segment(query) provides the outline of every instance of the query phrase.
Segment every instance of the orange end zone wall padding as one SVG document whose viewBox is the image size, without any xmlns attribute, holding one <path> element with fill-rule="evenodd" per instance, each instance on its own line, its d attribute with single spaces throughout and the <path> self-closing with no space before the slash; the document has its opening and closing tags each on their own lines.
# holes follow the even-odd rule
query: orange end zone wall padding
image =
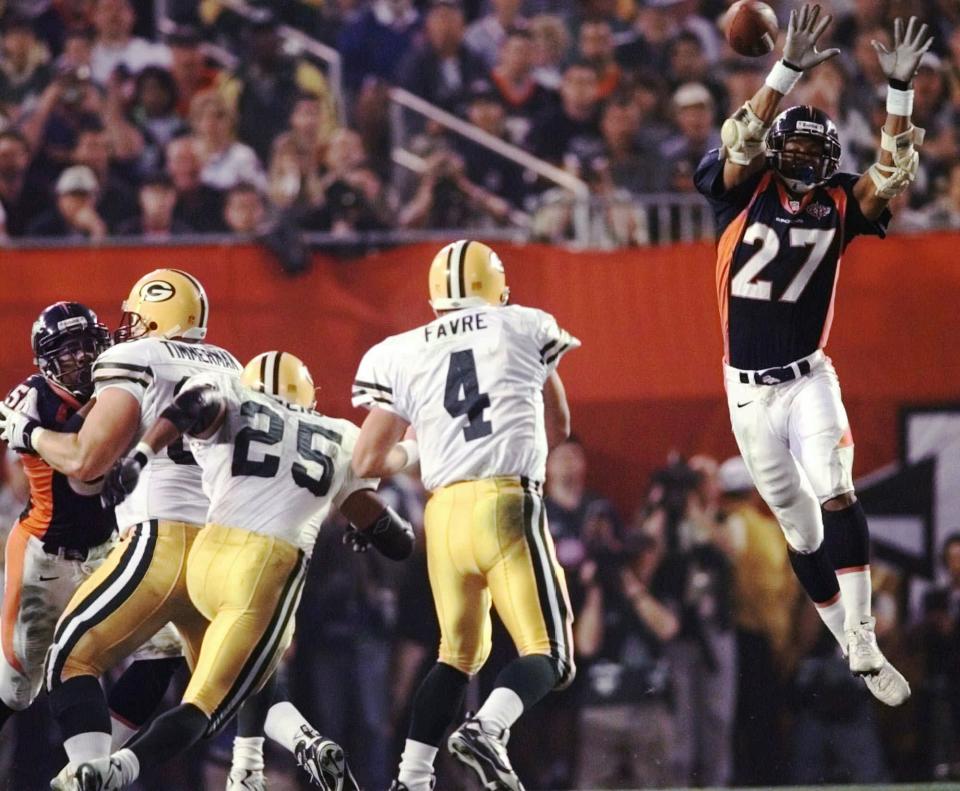
<svg viewBox="0 0 960 791">
<path fill-rule="evenodd" d="M 545 308 L 583 341 L 583 349 L 567 355 L 561 369 L 573 408 L 574 428 L 589 448 L 593 487 L 612 495 L 625 512 L 637 505 L 649 474 L 673 448 L 683 454 L 706 452 L 724 457 L 735 452 L 723 395 L 720 366 L 722 350 L 714 284 L 714 250 L 703 244 L 605 253 L 580 253 L 543 246 L 497 246 L 507 268 L 513 301 Z M 426 299 L 426 270 L 437 245 L 410 245 L 360 259 L 341 260 L 318 254 L 310 273 L 294 278 L 284 275 L 266 254 L 254 247 L 127 248 L 0 252 L 0 335 L 2 342 L 0 384 L 6 391 L 31 370 L 28 329 L 41 308 L 54 300 L 71 299 L 88 303 L 112 326 L 119 316 L 119 304 L 132 283 L 149 269 L 166 265 L 186 269 L 204 281 L 211 303 L 209 339 L 234 351 L 242 361 L 260 351 L 281 347 L 305 358 L 321 387 L 318 406 L 329 413 L 363 419 L 349 404 L 350 383 L 363 351 L 386 335 L 431 319 Z M 960 357 L 955 340 L 960 298 L 960 234 L 856 240 L 843 260 L 829 352 L 837 367 L 857 444 L 858 475 L 896 458 L 898 409 L 902 404 L 960 401 Z"/>
</svg>

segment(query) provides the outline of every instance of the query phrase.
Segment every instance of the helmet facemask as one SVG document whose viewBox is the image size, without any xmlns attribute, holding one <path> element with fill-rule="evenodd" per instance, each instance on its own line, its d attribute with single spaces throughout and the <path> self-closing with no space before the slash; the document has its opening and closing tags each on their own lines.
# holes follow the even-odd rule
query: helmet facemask
<svg viewBox="0 0 960 791">
<path fill-rule="evenodd" d="M 61 336 L 46 338 L 38 342 L 36 352 L 36 362 L 44 376 L 59 387 L 82 399 L 89 398 L 93 391 L 92 368 L 97 357 L 111 345 L 109 330 L 101 324 Z"/>
<path fill-rule="evenodd" d="M 792 192 L 802 194 L 807 192 L 824 183 L 838 171 L 840 156 L 839 145 L 824 134 L 804 133 L 771 134 L 768 144 L 768 155 L 771 165 Z M 815 150 L 811 143 L 819 144 L 818 150 Z"/>
</svg>

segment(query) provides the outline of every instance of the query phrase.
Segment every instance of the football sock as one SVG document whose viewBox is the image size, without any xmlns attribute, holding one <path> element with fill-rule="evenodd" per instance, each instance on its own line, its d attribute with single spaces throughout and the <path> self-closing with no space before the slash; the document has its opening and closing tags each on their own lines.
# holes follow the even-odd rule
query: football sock
<svg viewBox="0 0 960 791">
<path fill-rule="evenodd" d="M 277 686 L 277 678 L 275 672 L 264 687 L 258 692 L 246 700 L 241 706 L 237 715 L 237 735 L 241 737 L 259 737 L 263 736 L 264 725 L 270 709 L 274 702 Z"/>
<path fill-rule="evenodd" d="M 149 727 L 134 739 L 129 748 L 143 767 L 154 767 L 162 764 L 191 747 L 203 737 L 209 725 L 209 717 L 192 703 L 181 704 L 157 717 Z"/>
<path fill-rule="evenodd" d="M 857 501 L 846 508 L 838 511 L 823 509 L 825 544 L 837 574 L 846 610 L 846 628 L 853 628 L 871 617 L 872 587 L 869 564 L 869 528 L 861 503 Z"/>
<path fill-rule="evenodd" d="M 147 722 L 159 706 L 174 674 L 185 663 L 181 657 L 170 657 L 161 659 L 138 660 L 130 664 L 110 690 L 107 700 L 111 715 L 137 730 Z"/>
<path fill-rule="evenodd" d="M 513 691 L 521 701 L 524 710 L 528 709 L 550 692 L 556 685 L 559 679 L 559 670 L 554 659 L 541 653 L 517 658 L 507 664 L 497 676 L 495 687 L 506 687 Z"/>
<path fill-rule="evenodd" d="M 516 692 L 507 687 L 498 687 L 493 690 L 476 715 L 484 730 L 493 735 L 498 736 L 511 726 L 521 715 L 524 710 L 523 702 Z"/>
<path fill-rule="evenodd" d="M 68 679 L 54 686 L 49 695 L 51 711 L 60 726 L 64 741 L 64 747 L 71 762 L 77 763 L 109 756 L 112 727 L 106 700 L 98 680 L 89 674 Z"/>
<path fill-rule="evenodd" d="M 138 732 L 139 728 L 121 719 L 115 714 L 111 712 L 111 723 L 112 727 L 111 738 L 111 753 L 115 752 L 121 748 Z"/>
<path fill-rule="evenodd" d="M 273 705 L 267 715 L 264 729 L 265 735 L 292 753 L 295 751 L 296 742 L 307 733 L 315 733 L 314 729 L 298 710 L 288 701 L 283 701 Z"/>
<path fill-rule="evenodd" d="M 446 731 L 458 716 L 469 679 L 468 675 L 445 663 L 437 662 L 427 675 L 417 691 L 413 706 L 413 711 L 408 735 L 409 739 L 422 744 L 438 747 Z"/>
<path fill-rule="evenodd" d="M 439 748 L 407 738 L 399 767 L 398 780 L 406 786 L 409 791 L 429 791 L 434 772 L 433 764 Z"/>
<path fill-rule="evenodd" d="M 263 746 L 264 742 L 264 737 L 243 737 L 239 736 L 234 739 L 232 762 L 232 768 L 237 769 L 263 772 L 264 768 Z"/>
<path fill-rule="evenodd" d="M 842 593 L 834 601 L 815 605 L 818 614 L 831 633 L 840 645 L 845 655 L 847 651 L 847 641 L 845 635 L 845 607 Z"/>
<path fill-rule="evenodd" d="M 136 754 L 129 749 L 124 748 L 111 755 L 110 758 L 118 764 L 121 772 L 121 777 L 124 785 L 131 784 L 137 780 L 140 774 L 140 762 Z"/>
</svg>

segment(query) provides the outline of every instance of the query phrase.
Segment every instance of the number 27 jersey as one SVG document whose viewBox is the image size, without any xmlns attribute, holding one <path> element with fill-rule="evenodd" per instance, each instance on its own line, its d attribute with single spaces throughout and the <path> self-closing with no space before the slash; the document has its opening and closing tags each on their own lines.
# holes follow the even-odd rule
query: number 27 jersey
<svg viewBox="0 0 960 791">
<path fill-rule="evenodd" d="M 859 176 L 841 172 L 796 200 L 789 194 L 772 169 L 766 168 L 732 189 L 723 188 L 723 161 L 715 150 L 705 156 L 695 175 L 695 184 L 708 200 L 717 218 L 718 244 L 716 281 L 725 349 L 725 362 L 738 369 L 759 370 L 784 366 L 809 355 L 826 345 L 832 320 L 836 285 L 842 252 L 856 235 L 884 235 L 890 216 L 886 210 L 876 222 L 864 217 L 852 190 Z"/>
<path fill-rule="evenodd" d="M 543 481 L 547 453 L 542 388 L 564 353 L 579 346 L 581 342 L 559 327 L 555 319 L 543 311 L 518 305 L 500 307 L 486 306 L 452 311 L 419 328 L 388 338 L 370 349 L 361 361 L 353 388 L 353 406 L 378 407 L 397 414 L 415 428 L 420 449 L 422 479 L 426 488 L 432 491 L 455 482 L 503 476 L 517 476 Z"/>
</svg>

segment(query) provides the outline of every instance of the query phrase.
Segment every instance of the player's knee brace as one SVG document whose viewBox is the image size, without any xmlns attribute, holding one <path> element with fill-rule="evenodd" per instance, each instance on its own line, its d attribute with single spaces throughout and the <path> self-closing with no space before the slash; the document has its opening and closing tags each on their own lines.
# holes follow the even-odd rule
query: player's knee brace
<svg viewBox="0 0 960 791">
<path fill-rule="evenodd" d="M 791 565 L 801 585 L 813 602 L 820 604 L 828 602 L 839 594 L 840 590 L 837 578 L 824 545 L 822 543 L 815 551 L 808 553 L 800 553 L 790 549 L 788 554 Z"/>
<path fill-rule="evenodd" d="M 869 565 L 869 530 L 865 513 L 860 502 L 856 501 L 846 508 L 838 511 L 823 510 L 824 535 L 824 544 L 834 569 L 838 570 L 860 568 Z"/>
</svg>

